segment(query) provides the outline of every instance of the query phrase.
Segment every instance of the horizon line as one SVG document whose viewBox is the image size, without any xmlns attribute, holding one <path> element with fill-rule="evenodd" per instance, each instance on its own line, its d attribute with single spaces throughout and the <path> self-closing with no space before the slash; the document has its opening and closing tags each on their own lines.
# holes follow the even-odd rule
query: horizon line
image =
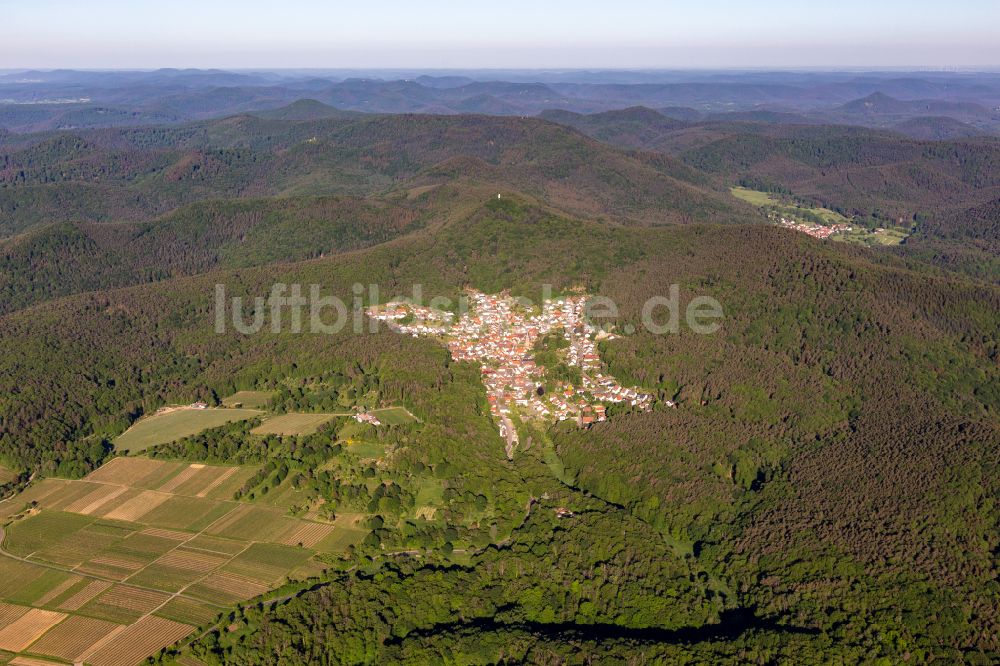
<svg viewBox="0 0 1000 666">
<path fill-rule="evenodd" d="M 169 71 L 216 71 L 239 72 L 257 71 L 280 72 L 372 71 L 401 72 L 585 72 L 623 72 L 646 73 L 675 72 L 826 72 L 830 73 L 847 72 L 881 72 L 904 71 L 945 73 L 950 72 L 967 72 L 1000 73 L 1000 63 L 990 65 L 859 65 L 757 66 L 738 65 L 672 66 L 612 66 L 570 67 L 548 66 L 529 67 L 497 66 L 486 67 L 388 66 L 274 66 L 262 65 L 233 67 L 208 65 L 198 66 L 140 66 L 130 67 L 8 66 L 0 67 L 0 72 L 40 71 L 45 72 L 69 71 L 82 72 L 146 72 Z"/>
</svg>

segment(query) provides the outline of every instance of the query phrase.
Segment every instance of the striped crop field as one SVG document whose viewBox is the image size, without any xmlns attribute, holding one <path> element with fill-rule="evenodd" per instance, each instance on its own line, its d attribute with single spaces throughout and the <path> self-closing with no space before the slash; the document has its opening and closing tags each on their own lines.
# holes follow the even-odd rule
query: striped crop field
<svg viewBox="0 0 1000 666">
<path fill-rule="evenodd" d="M 232 604 L 253 599 L 294 578 L 318 575 L 327 566 L 317 554 L 340 551 L 363 537 L 364 531 L 346 524 L 343 517 L 334 523 L 292 517 L 286 507 L 234 500 L 233 495 L 260 467 L 182 462 L 127 456 L 114 458 L 81 480 L 37 480 L 2 510 L 8 521 L 0 550 L 0 649 L 21 662 L 84 663 L 94 666 L 132 666 L 227 613 Z"/>
</svg>

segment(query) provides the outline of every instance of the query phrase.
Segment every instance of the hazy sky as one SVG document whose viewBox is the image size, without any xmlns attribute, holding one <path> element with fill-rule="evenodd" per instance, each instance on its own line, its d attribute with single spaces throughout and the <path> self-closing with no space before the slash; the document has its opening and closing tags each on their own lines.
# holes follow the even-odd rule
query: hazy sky
<svg viewBox="0 0 1000 666">
<path fill-rule="evenodd" d="M 661 68 L 703 67 L 920 66 L 1000 66 L 1000 0 L 624 0 L 600 2 L 589 0 L 501 0 L 496 2 L 427 0 L 371 0 L 341 1 L 177 0 L 162 2 L 134 0 L 0 0 L 0 68 L 41 67 L 109 68 L 190 67 L 402 67 L 423 68 L 638 67 Z"/>
</svg>

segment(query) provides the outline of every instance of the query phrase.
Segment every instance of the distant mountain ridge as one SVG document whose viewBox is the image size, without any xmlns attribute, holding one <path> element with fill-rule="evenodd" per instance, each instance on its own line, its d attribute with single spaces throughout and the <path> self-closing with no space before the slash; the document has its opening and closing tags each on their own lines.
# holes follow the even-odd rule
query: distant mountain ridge
<svg viewBox="0 0 1000 666">
<path fill-rule="evenodd" d="M 866 97 L 850 102 L 840 107 L 833 109 L 833 113 L 838 113 L 876 115 L 905 115 L 909 114 L 930 115 L 959 115 L 986 116 L 990 114 L 990 110 L 979 104 L 967 102 L 955 102 L 939 100 L 900 100 L 878 92 Z"/>
<path fill-rule="evenodd" d="M 843 122 L 880 125 L 883 116 L 951 116 L 987 131 L 999 132 L 1000 77 L 989 73 L 943 75 L 926 72 L 905 76 L 882 73 L 714 73 L 652 72 L 640 73 L 534 72 L 422 73 L 410 78 L 395 72 L 228 72 L 220 70 L 161 70 L 149 72 L 78 72 L 63 70 L 51 72 L 30 71 L 0 75 L 0 126 L 24 132 L 79 126 L 110 126 L 190 121 L 282 107 L 301 99 L 311 99 L 346 110 L 376 113 L 488 113 L 496 115 L 536 115 L 551 108 L 586 114 L 638 106 L 657 108 L 689 121 L 717 114 L 745 114 L 742 119 L 772 122 Z M 85 124 L 65 116 L 67 103 L 79 105 L 76 112 L 106 109 L 106 118 L 90 117 Z"/>
</svg>

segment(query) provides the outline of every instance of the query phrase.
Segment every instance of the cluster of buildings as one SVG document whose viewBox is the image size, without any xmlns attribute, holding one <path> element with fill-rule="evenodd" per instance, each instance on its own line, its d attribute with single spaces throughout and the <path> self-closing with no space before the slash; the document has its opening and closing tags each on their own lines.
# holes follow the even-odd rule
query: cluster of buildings
<svg viewBox="0 0 1000 666">
<path fill-rule="evenodd" d="M 511 456 L 518 437 L 512 416 L 523 419 L 562 420 L 575 419 L 580 426 L 606 420 L 606 403 L 624 403 L 643 409 L 651 408 L 653 396 L 621 385 L 611 376 L 602 373 L 596 340 L 600 334 L 585 318 L 585 296 L 545 300 L 540 311 L 525 308 L 507 294 L 490 295 L 469 290 L 470 310 L 450 326 L 451 314 L 394 302 L 382 307 L 369 308 L 369 316 L 387 322 L 402 333 L 414 335 L 441 335 L 455 360 L 479 362 L 490 409 Z M 535 361 L 535 345 L 541 337 L 555 332 L 563 336 L 566 343 L 559 352 L 561 362 L 580 370 L 580 384 L 546 381 L 546 370 Z"/>
<path fill-rule="evenodd" d="M 360 423 L 366 423 L 375 426 L 381 425 L 381 421 L 373 414 L 366 411 L 355 413 L 352 418 Z"/>
<path fill-rule="evenodd" d="M 837 233 L 852 231 L 851 225 L 841 224 L 836 224 L 825 226 L 820 225 L 803 223 L 796 220 L 780 217 L 778 223 L 783 227 L 802 232 L 819 239 L 825 239 Z"/>
<path fill-rule="evenodd" d="M 417 306 L 399 302 L 392 302 L 380 307 L 374 306 L 368 310 L 367 315 L 373 319 L 385 322 L 398 332 L 415 337 L 423 335 L 443 335 L 447 333 L 451 322 L 454 317 L 453 313 L 423 306 Z"/>
</svg>

